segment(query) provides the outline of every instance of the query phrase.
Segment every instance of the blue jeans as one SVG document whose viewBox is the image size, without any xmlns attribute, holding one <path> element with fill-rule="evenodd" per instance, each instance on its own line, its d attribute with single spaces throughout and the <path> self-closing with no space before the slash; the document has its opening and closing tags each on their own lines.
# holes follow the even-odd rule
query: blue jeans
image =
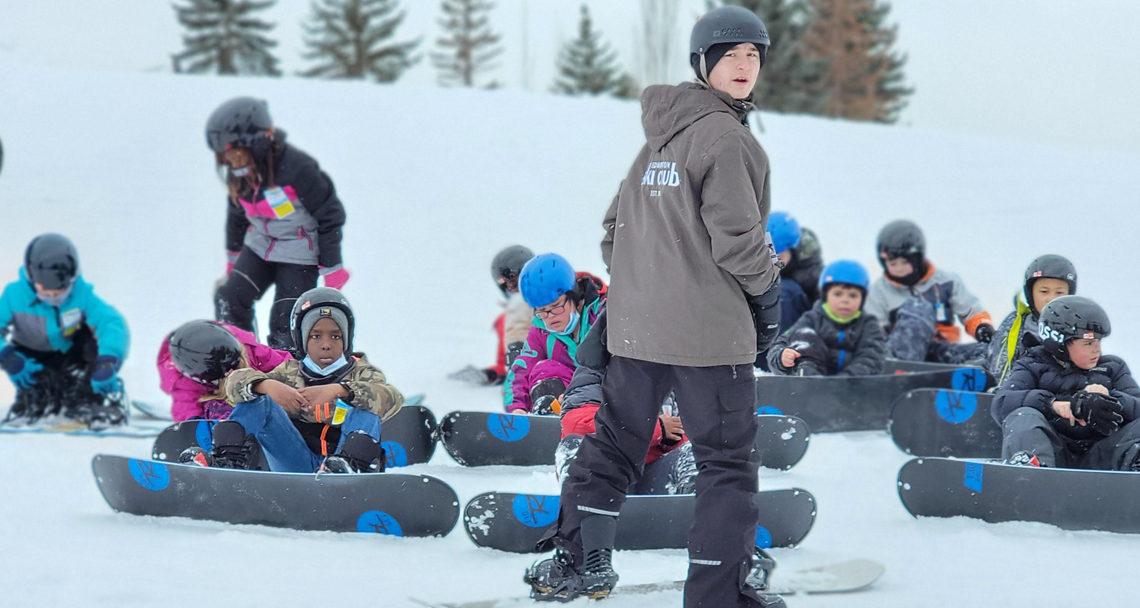
<svg viewBox="0 0 1140 608">
<path fill-rule="evenodd" d="M 254 400 L 236 405 L 228 420 L 239 422 L 247 433 L 255 436 L 260 443 L 272 471 L 279 472 L 312 473 L 322 464 L 324 456 L 312 452 L 284 409 L 267 396 L 263 395 Z M 381 419 L 369 411 L 351 408 L 340 427 L 341 435 L 337 448 L 338 452 L 346 437 L 352 432 L 359 431 L 367 433 L 379 442 L 381 435 Z"/>
</svg>

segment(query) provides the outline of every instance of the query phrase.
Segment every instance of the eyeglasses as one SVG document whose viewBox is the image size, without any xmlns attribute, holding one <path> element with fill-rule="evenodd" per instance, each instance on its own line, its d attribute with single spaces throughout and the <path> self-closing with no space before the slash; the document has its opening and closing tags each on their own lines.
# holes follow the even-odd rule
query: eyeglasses
<svg viewBox="0 0 1140 608">
<path fill-rule="evenodd" d="M 535 310 L 535 317 L 548 318 L 561 314 L 567 307 L 570 303 L 569 299 L 563 296 L 564 300 L 562 304 L 554 306 L 550 306 L 549 308 L 539 308 Z"/>
</svg>

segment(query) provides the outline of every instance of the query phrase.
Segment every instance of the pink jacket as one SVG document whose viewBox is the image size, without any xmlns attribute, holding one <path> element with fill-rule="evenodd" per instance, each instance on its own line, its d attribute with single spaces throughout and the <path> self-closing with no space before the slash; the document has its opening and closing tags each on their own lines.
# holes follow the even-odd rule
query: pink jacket
<svg viewBox="0 0 1140 608">
<path fill-rule="evenodd" d="M 200 418 L 207 417 L 205 404 L 199 400 L 213 390 L 185 376 L 178 370 L 171 359 L 168 343 L 169 335 L 163 341 L 158 354 L 157 365 L 160 376 L 162 390 L 173 397 L 172 416 L 175 421 L 183 421 L 196 417 Z M 242 342 L 250 366 L 258 371 L 267 372 L 271 371 L 284 361 L 292 358 L 288 352 L 276 350 L 257 342 L 253 334 L 227 324 L 221 324 Z"/>
</svg>

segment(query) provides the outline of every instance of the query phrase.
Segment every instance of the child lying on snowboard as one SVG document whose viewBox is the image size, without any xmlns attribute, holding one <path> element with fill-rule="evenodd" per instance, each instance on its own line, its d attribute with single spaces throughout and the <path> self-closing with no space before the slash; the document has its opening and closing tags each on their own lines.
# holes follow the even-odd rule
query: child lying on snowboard
<svg viewBox="0 0 1140 608">
<path fill-rule="evenodd" d="M 991 319 L 976 296 L 969 292 L 957 274 L 936 267 L 925 258 L 925 238 L 920 228 L 911 221 L 899 220 L 887 224 L 879 234 L 876 252 L 885 274 L 875 281 L 867 295 L 865 311 L 877 318 L 887 331 L 888 356 L 911 361 L 926 361 L 956 364 L 982 364 L 995 331 Z M 960 330 L 955 324 L 956 318 L 960 320 L 968 333 L 978 341 L 974 344 L 960 344 Z"/>
<path fill-rule="evenodd" d="M 992 406 L 992 416 L 1003 428 L 1003 457 L 1008 463 L 1050 467 L 1140 471 L 1140 389 L 1123 360 L 1112 355 L 1101 355 L 1101 340 L 1110 334 L 1109 320 L 1103 309 L 1091 300 L 1077 296 L 1065 296 L 1053 300 L 1041 310 L 1039 332 L 1042 344 L 1032 347 L 1014 363 L 1012 370 L 996 393 Z"/>
<path fill-rule="evenodd" d="M 600 280 L 585 273 L 577 274 L 564 257 L 550 253 L 534 257 L 523 267 L 519 283 L 523 299 L 536 310 L 525 344 L 509 370 L 506 382 L 511 391 L 504 396 L 506 412 L 517 413 L 554 414 L 553 404 L 565 391 L 576 369 L 575 354 L 578 346 L 600 313 L 606 288 Z"/>
<path fill-rule="evenodd" d="M 125 320 L 117 310 L 102 300 L 81 276 L 77 250 L 68 238 L 58 234 L 44 234 L 33 239 L 26 249 L 24 265 L 17 280 L 7 286 L 0 297 L 0 331 L 4 332 L 10 343 L 0 338 L 0 367 L 8 374 L 16 388 L 15 400 L 5 419 L 4 424 L 30 424 L 48 416 L 60 416 L 98 428 L 125 423 L 128 404 L 117 372 L 128 353 L 129 335 Z"/>
<path fill-rule="evenodd" d="M 228 354 L 230 362 L 241 362 L 237 367 L 250 367 L 261 372 L 270 372 L 291 356 L 288 352 L 274 349 L 259 343 L 254 335 L 234 326 L 212 321 L 199 320 L 186 323 L 170 334 L 162 343 L 157 360 L 162 390 L 173 398 L 171 413 L 173 420 L 179 422 L 191 419 L 221 420 L 227 418 L 232 410 L 220 388 L 220 382 L 235 366 L 222 364 Z"/>
<path fill-rule="evenodd" d="M 602 383 L 605 372 L 604 364 L 598 369 L 587 366 L 583 361 L 598 365 L 595 361 L 604 361 L 597 351 L 604 348 L 605 314 L 604 308 L 590 333 L 579 347 L 579 364 L 563 397 L 560 401 L 562 437 L 556 452 L 556 473 L 559 480 L 564 479 L 585 435 L 595 432 L 594 419 L 603 402 Z M 685 494 L 695 492 L 696 465 L 691 446 L 686 436 L 672 396 L 664 405 L 652 438 L 641 476 L 629 490 L 629 494 Z"/>
<path fill-rule="evenodd" d="M 858 262 L 842 260 L 828 265 L 819 279 L 819 289 L 823 297 L 791 327 L 789 331 L 780 336 L 768 352 L 768 363 L 773 372 L 788 375 L 814 376 L 821 375 L 870 375 L 882 373 L 886 353 L 886 340 L 878 319 L 863 312 L 862 308 L 869 282 L 868 272 Z"/>
<path fill-rule="evenodd" d="M 208 453 L 194 446 L 181 454 L 180 461 L 215 467 L 248 468 L 260 446 L 272 471 L 311 473 L 317 471 L 348 473 L 384 471 L 384 452 L 380 445 L 381 422 L 398 412 L 404 397 L 386 381 L 382 372 L 368 363 L 362 354 L 351 352 L 355 320 L 347 300 L 336 290 L 328 287 L 310 290 L 296 300 L 290 324 L 294 343 L 302 346 L 297 354 L 302 360 L 286 360 L 269 374 L 250 368 L 235 369 L 224 380 L 223 387 L 227 400 L 235 406 L 228 419 L 213 426 L 213 450 Z"/>
</svg>

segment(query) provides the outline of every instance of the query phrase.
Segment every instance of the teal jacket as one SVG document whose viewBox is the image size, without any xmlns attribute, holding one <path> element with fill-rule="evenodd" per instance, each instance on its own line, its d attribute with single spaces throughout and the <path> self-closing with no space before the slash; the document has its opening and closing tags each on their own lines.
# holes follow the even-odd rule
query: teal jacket
<svg viewBox="0 0 1140 608">
<path fill-rule="evenodd" d="M 4 333 L 4 338 L 0 338 L 0 348 L 7 346 L 9 342 L 32 350 L 44 352 L 65 352 L 71 348 L 73 334 L 85 324 L 90 327 L 98 343 L 98 354 L 115 356 L 120 362 L 125 360 L 129 347 L 129 333 L 125 319 L 117 310 L 95 295 L 92 285 L 86 282 L 81 276 L 77 278 L 67 299 L 57 308 L 39 299 L 32 284 L 21 268 L 20 279 L 6 286 L 0 298 L 0 328 Z"/>
</svg>

